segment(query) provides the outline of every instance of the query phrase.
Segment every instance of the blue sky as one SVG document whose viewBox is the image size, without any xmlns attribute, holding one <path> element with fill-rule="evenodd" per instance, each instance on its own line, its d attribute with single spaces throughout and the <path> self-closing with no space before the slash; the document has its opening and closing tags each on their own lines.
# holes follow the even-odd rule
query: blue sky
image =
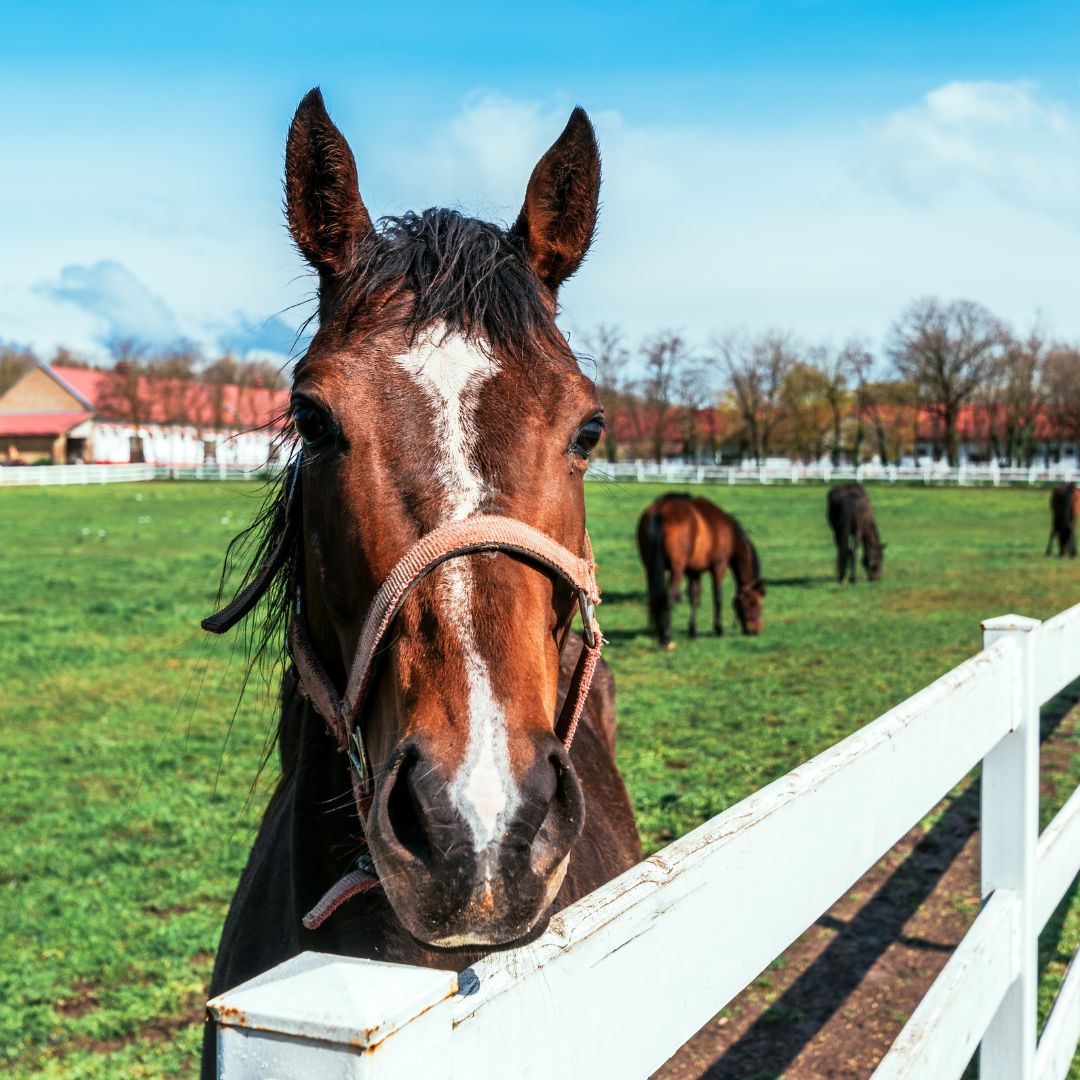
<svg viewBox="0 0 1080 1080">
<path fill-rule="evenodd" d="M 160 343 L 184 335 L 211 351 L 224 347 L 281 349 L 308 310 L 311 284 L 281 225 L 280 184 L 284 138 L 292 110 L 308 87 L 321 84 L 332 114 L 354 147 L 365 201 L 375 214 L 442 203 L 502 221 L 514 217 L 531 167 L 579 102 L 596 122 L 605 164 L 604 208 L 595 253 L 564 291 L 564 325 L 574 338 L 601 321 L 621 325 L 632 340 L 670 326 L 701 346 L 728 329 L 786 328 L 810 343 L 860 335 L 879 347 L 891 321 L 909 300 L 928 293 L 979 300 L 1022 329 L 1038 316 L 1058 336 L 1080 340 L 1080 4 L 808 3 L 528 5 L 319 4 L 319 22 L 307 22 L 300 4 L 75 4 L 7 5 L 0 17 L 0 146 L 0 339 L 24 342 L 47 354 L 61 342 L 94 355 L 110 335 L 132 333 Z"/>
</svg>

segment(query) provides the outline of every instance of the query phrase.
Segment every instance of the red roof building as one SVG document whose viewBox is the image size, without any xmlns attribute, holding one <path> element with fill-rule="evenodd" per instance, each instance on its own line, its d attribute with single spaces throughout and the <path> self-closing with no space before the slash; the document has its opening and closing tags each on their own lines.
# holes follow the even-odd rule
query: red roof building
<svg viewBox="0 0 1080 1080">
<path fill-rule="evenodd" d="M 0 396 L 0 462 L 30 461 L 48 458 L 57 463 L 76 461 L 119 463 L 138 461 L 170 465 L 198 465 L 208 461 L 229 464 L 261 465 L 268 461 L 276 438 L 285 422 L 289 393 L 258 386 L 218 385 L 195 380 L 161 379 L 127 375 L 122 368 L 110 371 L 38 364 Z"/>
</svg>

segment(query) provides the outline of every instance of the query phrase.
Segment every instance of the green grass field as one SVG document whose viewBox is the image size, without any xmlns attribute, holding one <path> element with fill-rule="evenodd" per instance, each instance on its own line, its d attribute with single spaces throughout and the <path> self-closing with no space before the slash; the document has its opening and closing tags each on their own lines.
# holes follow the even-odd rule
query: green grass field
<svg viewBox="0 0 1080 1080">
<path fill-rule="evenodd" d="M 0 1071 L 9 1076 L 116 1077 L 187 1075 L 194 1067 L 203 994 L 224 913 L 275 775 L 272 764 L 251 790 L 273 721 L 272 692 L 256 679 L 237 710 L 245 657 L 233 640 L 209 640 L 197 623 L 212 608 L 224 545 L 258 508 L 261 492 L 255 485 L 175 483 L 0 491 L 4 554 L 0 578 L 0 715 L 2 938 L 0 945 Z M 589 486 L 589 520 L 606 599 L 600 613 L 619 686 L 620 764 L 633 796 L 647 850 L 661 846 L 867 722 L 978 649 L 980 618 L 1011 611 L 1044 618 L 1080 600 L 1080 563 L 1042 557 L 1049 517 L 1045 490 L 872 489 L 872 498 L 888 549 L 883 583 L 841 588 L 832 582 L 833 555 L 821 487 L 723 488 L 704 491 L 740 517 L 760 549 L 769 586 L 762 637 L 737 635 L 728 586 L 724 614 L 731 636 L 685 639 L 685 604 L 676 613 L 678 649 L 660 653 L 645 632 L 644 580 L 632 538 L 636 516 L 659 488 L 596 484 Z M 1044 807 L 1045 820 L 1080 778 L 1080 752 Z M 1063 915 L 1062 951 L 1080 943 L 1080 903 Z M 1060 956 L 1050 956 L 1048 986 L 1060 975 Z"/>
</svg>

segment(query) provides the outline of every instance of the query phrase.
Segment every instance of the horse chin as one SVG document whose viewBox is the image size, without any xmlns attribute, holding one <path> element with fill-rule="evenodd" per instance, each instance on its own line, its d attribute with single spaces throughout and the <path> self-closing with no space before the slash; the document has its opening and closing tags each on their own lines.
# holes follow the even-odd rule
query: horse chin
<svg viewBox="0 0 1080 1080">
<path fill-rule="evenodd" d="M 569 853 L 555 868 L 548 878 L 538 903 L 534 905 L 531 916 L 520 912 L 512 914 L 506 911 L 505 896 L 502 903 L 496 902 L 495 891 L 490 886 L 479 889 L 459 911 L 442 920 L 444 930 L 429 930 L 412 906 L 394 907 L 399 919 L 411 935 L 426 945 L 442 949 L 505 947 L 522 943 L 534 934 L 545 919 L 565 879 L 570 857 Z"/>
</svg>

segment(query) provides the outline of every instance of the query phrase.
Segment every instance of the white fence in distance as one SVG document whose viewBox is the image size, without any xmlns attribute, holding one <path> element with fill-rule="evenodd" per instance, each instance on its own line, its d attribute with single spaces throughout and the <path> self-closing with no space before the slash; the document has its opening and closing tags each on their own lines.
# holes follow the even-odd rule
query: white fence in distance
<svg viewBox="0 0 1080 1080">
<path fill-rule="evenodd" d="M 996 465 L 963 465 L 953 468 L 942 464 L 911 466 L 805 464 L 774 459 L 760 466 L 743 464 L 729 466 L 639 461 L 595 462 L 585 475 L 592 481 L 645 482 L 672 484 L 770 484 L 827 483 L 850 480 L 877 483 L 918 483 L 926 485 L 991 486 L 1069 482 L 1080 478 L 1072 464 L 1010 468 Z M 117 482 L 158 479 L 207 480 L 255 480 L 282 468 L 281 464 L 246 466 L 209 463 L 195 466 L 169 466 L 145 464 L 117 465 L 82 464 L 78 465 L 0 467 L 0 486 L 36 486 Z"/>
<path fill-rule="evenodd" d="M 1073 464 L 1023 467 L 1006 467 L 993 462 L 986 464 L 962 464 L 954 468 L 942 463 L 913 465 L 847 464 L 836 466 L 826 462 L 807 464 L 779 459 L 771 459 L 762 464 L 715 465 L 637 460 L 609 462 L 597 461 L 590 466 L 586 477 L 596 480 L 648 482 L 670 484 L 712 484 L 829 483 L 841 481 L 896 483 L 917 483 L 926 485 L 987 486 L 1067 482 L 1079 479 Z"/>
<path fill-rule="evenodd" d="M 22 466 L 0 467 L 0 486 L 43 486 L 124 483 L 160 479 L 199 480 L 243 480 L 260 479 L 272 472 L 277 472 L 282 466 L 249 466 L 216 464 L 193 466 L 163 466 L 148 464 L 79 464 L 55 466 Z"/>
<path fill-rule="evenodd" d="M 565 1080 L 646 1078 L 780 954 L 974 767 L 982 762 L 982 911 L 877 1070 L 875 1078 L 958 1078 L 978 1047 L 981 1080 L 1062 1080 L 1080 1037 L 1080 962 L 1074 956 L 1040 1039 L 1036 1031 L 1037 936 L 1080 869 L 1080 788 L 1040 837 L 1038 833 L 1039 707 L 1080 675 L 1080 604 L 1046 623 L 1008 615 L 985 623 L 984 650 L 848 738 L 739 803 L 555 916 L 541 938 L 521 948 L 491 955 L 464 972 L 436 971 L 306 952 L 208 1003 L 218 1027 L 218 1069 L 224 1080 L 290 1076 L 394 1080 L 433 1075 L 459 1080 L 506 1076 Z"/>
</svg>

